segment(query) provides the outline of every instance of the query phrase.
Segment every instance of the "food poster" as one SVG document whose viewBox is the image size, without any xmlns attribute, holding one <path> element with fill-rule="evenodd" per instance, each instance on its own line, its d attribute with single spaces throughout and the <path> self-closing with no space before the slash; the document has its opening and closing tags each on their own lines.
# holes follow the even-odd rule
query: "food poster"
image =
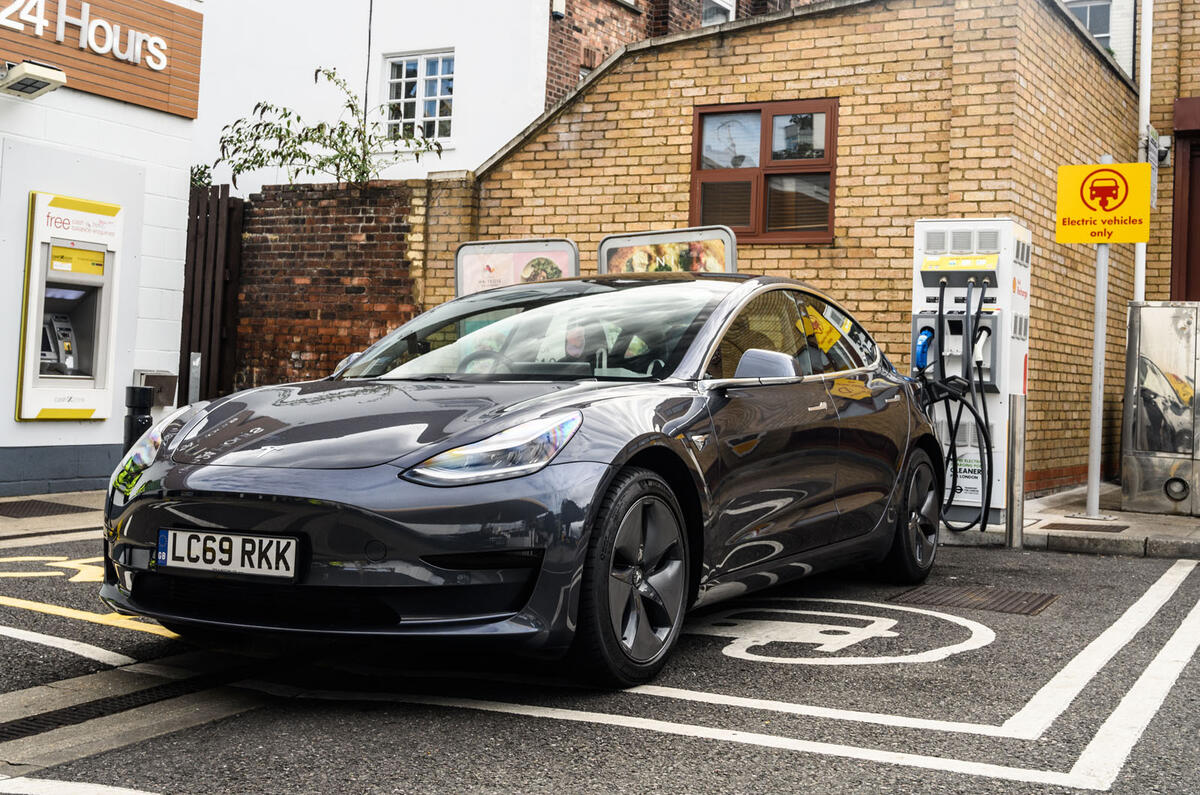
<svg viewBox="0 0 1200 795">
<path fill-rule="evenodd" d="M 555 279 L 570 275 L 569 252 L 565 250 L 557 251 L 529 251 L 511 250 L 491 253 L 464 252 L 461 256 L 459 295 L 465 295 L 498 287 L 520 283 Z"/>
<path fill-rule="evenodd" d="M 607 273 L 690 272 L 726 272 L 726 254 L 724 241 L 717 239 L 647 244 L 614 248 L 608 252 Z"/>
</svg>

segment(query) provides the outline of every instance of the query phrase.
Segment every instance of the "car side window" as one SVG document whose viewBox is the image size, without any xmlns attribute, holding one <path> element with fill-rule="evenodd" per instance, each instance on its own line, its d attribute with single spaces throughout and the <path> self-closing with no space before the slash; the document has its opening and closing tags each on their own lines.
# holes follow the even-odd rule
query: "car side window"
<svg viewBox="0 0 1200 795">
<path fill-rule="evenodd" d="M 859 324 L 832 304 L 808 293 L 798 293 L 797 297 L 802 315 L 801 320 L 808 343 L 808 350 L 812 373 L 832 373 L 860 368 L 874 361 L 877 355 L 876 343 Z"/>
<path fill-rule="evenodd" d="M 805 353 L 806 343 L 801 331 L 799 307 L 791 290 L 769 290 L 754 298 L 740 311 L 724 334 L 713 355 L 706 372 L 709 378 L 734 378 L 740 358 L 748 349 L 760 349 L 784 353 L 800 362 L 806 359 Z"/>
</svg>

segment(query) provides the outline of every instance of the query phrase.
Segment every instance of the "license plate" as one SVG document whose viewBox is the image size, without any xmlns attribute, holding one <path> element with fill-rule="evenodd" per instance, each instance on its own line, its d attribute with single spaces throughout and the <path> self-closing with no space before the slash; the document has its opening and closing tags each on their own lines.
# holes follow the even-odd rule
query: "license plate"
<svg viewBox="0 0 1200 795">
<path fill-rule="evenodd" d="M 188 530 L 159 529 L 156 559 L 157 567 L 166 567 L 287 578 L 295 577 L 297 539 L 288 537 L 270 537 Z"/>
</svg>

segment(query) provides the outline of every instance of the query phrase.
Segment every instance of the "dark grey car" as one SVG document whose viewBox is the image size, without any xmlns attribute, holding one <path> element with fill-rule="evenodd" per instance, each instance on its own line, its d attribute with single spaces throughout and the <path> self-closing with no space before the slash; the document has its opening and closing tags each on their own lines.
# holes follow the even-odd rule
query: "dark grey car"
<svg viewBox="0 0 1200 795">
<path fill-rule="evenodd" d="M 546 654 L 573 653 L 577 664 L 610 683 L 631 684 L 653 678 L 675 643 L 687 608 L 822 570 L 853 563 L 881 563 L 893 578 L 914 583 L 928 574 L 936 551 L 942 471 L 940 448 L 907 380 L 896 373 L 868 334 L 827 296 L 790 279 L 645 273 L 503 287 L 450 302 L 412 319 L 329 379 L 253 389 L 179 411 L 145 434 L 115 474 L 106 511 L 106 578 L 100 594 L 117 611 L 152 617 L 183 633 L 204 628 L 368 636 L 494 640 Z"/>
</svg>

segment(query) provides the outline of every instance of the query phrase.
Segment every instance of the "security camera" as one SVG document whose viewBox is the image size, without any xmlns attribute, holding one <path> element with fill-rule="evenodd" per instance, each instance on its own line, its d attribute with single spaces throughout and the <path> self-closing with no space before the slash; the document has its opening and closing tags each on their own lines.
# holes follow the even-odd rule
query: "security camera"
<svg viewBox="0 0 1200 795">
<path fill-rule="evenodd" d="M 1170 166 L 1170 156 L 1172 145 L 1172 140 L 1171 136 L 1160 136 L 1158 142 L 1158 156 L 1159 166 L 1164 167 Z"/>
<path fill-rule="evenodd" d="M 566 13 L 566 0 L 551 0 L 551 15 L 553 19 L 560 20 L 564 18 Z"/>
<path fill-rule="evenodd" d="M 38 62 L 26 60 L 18 64 L 8 63 L 0 78 L 0 92 L 14 96 L 30 99 L 36 98 L 66 84 L 66 74 L 62 69 Z"/>
</svg>

